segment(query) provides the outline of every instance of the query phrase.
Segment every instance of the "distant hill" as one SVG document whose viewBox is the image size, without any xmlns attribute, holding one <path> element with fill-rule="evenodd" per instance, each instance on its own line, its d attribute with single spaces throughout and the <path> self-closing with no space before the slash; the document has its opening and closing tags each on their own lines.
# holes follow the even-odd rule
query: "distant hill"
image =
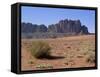
<svg viewBox="0 0 100 77">
<path fill-rule="evenodd" d="M 32 34 L 32 36 L 35 36 L 40 37 L 40 33 L 41 33 L 45 36 L 49 35 L 47 36 L 51 35 L 49 36 L 54 35 L 56 36 L 57 34 L 59 37 L 59 33 L 60 35 L 62 34 L 66 35 L 64 34 L 76 34 L 74 35 L 79 34 L 89 34 L 88 29 L 85 25 L 82 25 L 80 20 L 72 20 L 64 19 L 66 20 L 61 20 L 57 23 L 48 25 L 48 28 L 47 26 L 43 24 L 39 25 L 30 23 L 25 23 L 24 21 L 21 25 L 21 31 L 23 35 L 24 33 L 24 36 L 28 36 L 28 34 Z M 34 34 L 36 35 L 33 35 Z"/>
<path fill-rule="evenodd" d="M 60 20 L 58 23 L 54 24 L 48 26 L 48 31 L 50 32 L 63 33 L 73 33 L 77 34 L 81 33 L 84 34 L 88 34 L 89 32 L 88 33 L 88 28 L 84 25 L 81 24 L 80 20 L 70 20 L 66 19 L 64 20 Z"/>
<path fill-rule="evenodd" d="M 47 27 L 46 26 L 42 24 L 40 25 L 29 23 L 22 23 L 21 26 L 22 31 L 21 29 L 22 33 L 28 33 L 41 32 L 47 32 Z"/>
<path fill-rule="evenodd" d="M 81 24 L 80 20 L 70 20 L 66 19 L 64 20 L 60 20 L 58 23 L 49 25 L 48 26 L 47 28 L 44 24 L 39 25 L 30 23 L 27 23 L 23 22 L 21 28 L 22 26 L 21 30 L 22 28 L 22 33 L 28 33 L 41 32 L 47 32 L 60 33 L 73 33 L 80 34 L 78 33 L 86 34 L 90 33 L 88 32 L 88 28 L 84 25 Z"/>
</svg>

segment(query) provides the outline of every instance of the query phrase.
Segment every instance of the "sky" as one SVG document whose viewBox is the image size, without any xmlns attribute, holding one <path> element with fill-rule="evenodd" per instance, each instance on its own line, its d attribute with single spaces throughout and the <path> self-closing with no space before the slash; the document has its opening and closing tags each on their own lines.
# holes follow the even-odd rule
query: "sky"
<svg viewBox="0 0 100 77">
<path fill-rule="evenodd" d="M 82 10 L 78 9 L 67 9 L 53 8 L 38 7 L 36 7 L 22 6 L 21 9 L 21 22 L 31 23 L 34 24 L 39 24 L 37 25 L 43 24 L 47 26 L 51 24 L 53 24 L 57 23 L 61 20 L 67 19 L 70 20 L 68 19 L 75 20 L 80 20 L 82 25 L 84 25 L 88 27 L 89 32 L 94 33 L 95 31 L 95 11 L 93 10 L 84 10 L 80 9 Z"/>
</svg>

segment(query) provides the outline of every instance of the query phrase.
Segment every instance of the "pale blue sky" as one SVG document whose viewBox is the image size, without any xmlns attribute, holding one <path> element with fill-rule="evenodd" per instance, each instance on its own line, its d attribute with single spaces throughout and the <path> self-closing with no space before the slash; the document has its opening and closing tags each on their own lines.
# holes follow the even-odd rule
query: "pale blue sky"
<svg viewBox="0 0 100 77">
<path fill-rule="evenodd" d="M 59 22 L 59 20 L 67 19 L 76 20 L 80 20 L 82 24 L 82 25 L 86 25 L 88 27 L 89 31 L 90 32 L 94 33 L 95 31 L 95 11 L 93 10 L 87 10 L 73 9 L 67 9 L 53 8 L 36 7 L 22 6 L 21 11 L 21 17 L 22 21 L 20 22 L 27 22 L 25 23 L 29 22 L 31 23 L 40 25 L 41 24 L 45 24 L 47 26 L 51 24 L 54 24 Z"/>
</svg>

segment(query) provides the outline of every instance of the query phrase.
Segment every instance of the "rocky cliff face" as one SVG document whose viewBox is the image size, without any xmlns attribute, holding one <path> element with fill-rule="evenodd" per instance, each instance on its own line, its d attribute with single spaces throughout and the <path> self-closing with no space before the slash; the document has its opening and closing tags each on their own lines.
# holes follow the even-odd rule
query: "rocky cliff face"
<svg viewBox="0 0 100 77">
<path fill-rule="evenodd" d="M 88 28 L 84 25 L 83 27 L 81 24 L 80 20 L 70 20 L 64 19 L 66 20 L 62 20 L 55 24 L 49 25 L 48 28 L 48 32 L 52 32 L 61 33 L 77 33 L 75 34 L 82 32 L 80 33 L 87 34 L 88 34 Z"/>
<path fill-rule="evenodd" d="M 22 24 L 21 28 L 22 26 L 21 30 L 22 28 L 22 33 L 29 33 L 40 32 L 44 32 L 57 33 L 68 33 L 72 34 L 70 33 L 79 34 L 88 34 L 89 32 L 88 33 L 88 28 L 84 25 L 81 24 L 80 20 L 70 20 L 66 19 L 64 20 L 60 20 L 58 23 L 49 25 L 48 26 L 47 28 L 46 26 L 42 24 L 42 25 L 33 24 L 29 23 L 22 23 Z"/>
<path fill-rule="evenodd" d="M 22 33 L 28 33 L 41 32 L 47 32 L 47 27 L 46 26 L 42 24 L 40 25 L 28 23 L 22 23 L 21 26 L 22 24 L 21 29 Z"/>
</svg>

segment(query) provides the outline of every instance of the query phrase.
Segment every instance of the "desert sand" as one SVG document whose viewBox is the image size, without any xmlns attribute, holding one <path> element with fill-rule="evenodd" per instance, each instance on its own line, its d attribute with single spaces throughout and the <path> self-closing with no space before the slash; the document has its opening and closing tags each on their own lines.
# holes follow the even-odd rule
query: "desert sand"
<svg viewBox="0 0 100 77">
<path fill-rule="evenodd" d="M 38 70 L 53 69 L 68 68 L 73 68 L 88 67 L 93 67 L 95 66 L 95 62 L 90 61 L 92 60 L 90 59 L 94 59 L 93 61 L 95 60 L 95 39 L 95 35 L 81 35 L 77 36 L 72 36 L 60 38 L 56 38 L 44 39 L 22 39 L 21 46 L 22 46 L 21 51 L 21 69 L 22 71 L 27 70 Z M 36 41 L 34 40 L 41 40 L 47 42 L 51 47 L 52 48 L 50 52 L 52 53 L 50 54 L 56 57 L 53 59 L 37 59 L 32 56 L 31 53 L 30 49 L 32 45 L 32 41 Z"/>
</svg>

